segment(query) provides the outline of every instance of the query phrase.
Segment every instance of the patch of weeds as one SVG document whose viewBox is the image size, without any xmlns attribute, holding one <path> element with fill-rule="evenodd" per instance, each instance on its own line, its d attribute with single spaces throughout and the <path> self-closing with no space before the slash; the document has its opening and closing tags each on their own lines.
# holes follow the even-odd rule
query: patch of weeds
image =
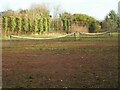
<svg viewBox="0 0 120 90">
<path fill-rule="evenodd" d="M 28 77 L 29 81 L 30 80 L 34 79 L 32 74 L 29 74 Z"/>
</svg>

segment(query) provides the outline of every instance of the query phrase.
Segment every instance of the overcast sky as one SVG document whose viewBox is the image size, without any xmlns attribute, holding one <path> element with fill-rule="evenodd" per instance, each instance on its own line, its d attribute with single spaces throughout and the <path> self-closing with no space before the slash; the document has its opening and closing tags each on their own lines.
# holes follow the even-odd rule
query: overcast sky
<svg viewBox="0 0 120 90">
<path fill-rule="evenodd" d="M 118 10 L 118 3 L 120 0 L 0 0 L 0 11 L 2 11 L 10 9 L 16 10 L 21 9 L 29 9 L 32 4 L 43 4 L 47 5 L 51 13 L 53 12 L 53 8 L 57 5 L 59 5 L 62 11 L 67 11 L 71 13 L 82 13 L 87 14 L 94 17 L 95 18 L 101 20 L 103 20 L 106 15 L 111 10 L 115 10 L 117 14 Z"/>
</svg>

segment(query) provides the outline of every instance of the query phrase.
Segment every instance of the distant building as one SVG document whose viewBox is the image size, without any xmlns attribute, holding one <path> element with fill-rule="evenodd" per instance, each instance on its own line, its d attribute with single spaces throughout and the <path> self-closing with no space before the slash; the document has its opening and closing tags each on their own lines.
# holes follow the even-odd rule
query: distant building
<svg viewBox="0 0 120 90">
<path fill-rule="evenodd" d="M 120 17 L 120 0 L 118 3 L 118 14 Z"/>
</svg>

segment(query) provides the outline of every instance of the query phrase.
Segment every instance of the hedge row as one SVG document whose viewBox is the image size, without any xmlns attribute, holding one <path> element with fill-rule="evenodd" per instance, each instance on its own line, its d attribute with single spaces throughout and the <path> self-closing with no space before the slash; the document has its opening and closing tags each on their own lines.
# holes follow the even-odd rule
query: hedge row
<svg viewBox="0 0 120 90">
<path fill-rule="evenodd" d="M 42 18 L 33 20 L 33 22 L 29 19 L 26 17 L 22 18 L 20 17 L 8 16 L 10 17 L 4 16 L 2 18 L 2 26 L 5 33 L 8 32 L 10 32 L 12 34 L 19 33 L 17 34 L 22 33 L 36 33 L 49 32 L 50 26 L 50 19 L 48 18 L 44 18 L 46 17 Z"/>
<path fill-rule="evenodd" d="M 8 16 L 3 16 L 3 21 L 2 23 L 4 24 L 2 24 L 4 32 L 7 33 L 5 32 L 10 32 L 12 34 L 19 34 L 23 33 L 25 34 L 30 33 L 34 33 L 34 34 L 38 33 L 39 34 L 45 32 L 49 32 L 51 27 L 52 29 L 53 27 L 54 31 L 59 31 L 60 29 L 64 32 L 69 33 L 71 28 L 71 21 L 69 20 L 64 19 L 60 20 L 61 19 L 56 20 L 53 20 L 54 25 L 53 26 L 52 28 L 51 25 L 50 18 L 44 18 L 46 17 L 42 18 L 36 18 L 36 19 L 32 21 L 28 18 L 26 17 L 20 18 L 22 17 L 16 17 L 12 16 L 6 17 Z"/>
</svg>

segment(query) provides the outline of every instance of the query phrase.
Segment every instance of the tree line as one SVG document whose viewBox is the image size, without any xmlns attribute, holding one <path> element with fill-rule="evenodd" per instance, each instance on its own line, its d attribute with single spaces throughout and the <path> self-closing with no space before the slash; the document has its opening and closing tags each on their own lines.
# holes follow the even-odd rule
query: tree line
<svg viewBox="0 0 120 90">
<path fill-rule="evenodd" d="M 12 16 L 3 16 L 2 19 L 2 24 L 4 32 L 4 35 L 15 34 L 38 34 L 49 33 L 51 28 L 54 29 L 55 32 L 61 32 L 59 31 L 63 32 L 68 33 L 70 32 L 71 22 L 70 20 L 64 19 L 56 19 L 51 21 L 50 17 L 43 17 L 37 18 L 32 21 L 27 17 L 23 17 L 23 18 L 19 16 L 18 17 Z"/>
<path fill-rule="evenodd" d="M 5 35 L 14 34 L 36 34 L 36 33 L 40 34 L 54 32 L 71 33 L 72 29 L 72 25 L 84 26 L 87 27 L 90 33 L 103 31 L 108 30 L 115 30 L 120 27 L 120 17 L 114 12 L 116 11 L 111 10 L 107 16 L 106 16 L 105 20 L 101 21 L 99 21 L 92 17 L 88 15 L 84 14 L 73 14 L 66 12 L 61 13 L 58 17 L 54 17 L 52 18 L 48 9 L 49 8 L 47 8 L 43 6 L 39 6 L 39 5 L 27 10 L 29 9 L 16 11 L 11 10 L 5 11 L 4 16 L 3 14 L 2 21 L 3 31 Z"/>
<path fill-rule="evenodd" d="M 49 17 L 43 17 L 34 19 L 32 23 L 29 18 L 25 17 L 24 18 L 11 16 L 7 17 L 9 16 L 3 16 L 2 19 L 3 17 L 2 21 L 3 19 L 2 23 L 3 21 L 3 29 L 6 35 L 7 32 L 9 32 L 9 34 L 20 34 L 35 33 L 33 34 L 39 33 L 48 32 L 50 28 L 50 21 Z"/>
<path fill-rule="evenodd" d="M 49 15 L 49 11 L 46 7 L 38 5 L 39 6 L 34 6 L 34 7 L 28 10 L 29 9 L 16 11 L 11 10 L 5 11 L 4 16 L 3 14 L 2 21 L 3 31 L 5 35 L 14 34 L 37 34 L 35 33 L 39 34 L 48 33 L 52 31 L 57 32 L 61 32 L 68 33 L 70 30 L 71 23 L 70 20 L 58 18 L 52 18 L 50 14 Z"/>
<path fill-rule="evenodd" d="M 102 32 L 103 31 L 117 31 L 120 27 L 120 16 L 113 10 L 111 10 L 106 16 L 104 20 L 101 22 L 100 23 Z"/>
</svg>

